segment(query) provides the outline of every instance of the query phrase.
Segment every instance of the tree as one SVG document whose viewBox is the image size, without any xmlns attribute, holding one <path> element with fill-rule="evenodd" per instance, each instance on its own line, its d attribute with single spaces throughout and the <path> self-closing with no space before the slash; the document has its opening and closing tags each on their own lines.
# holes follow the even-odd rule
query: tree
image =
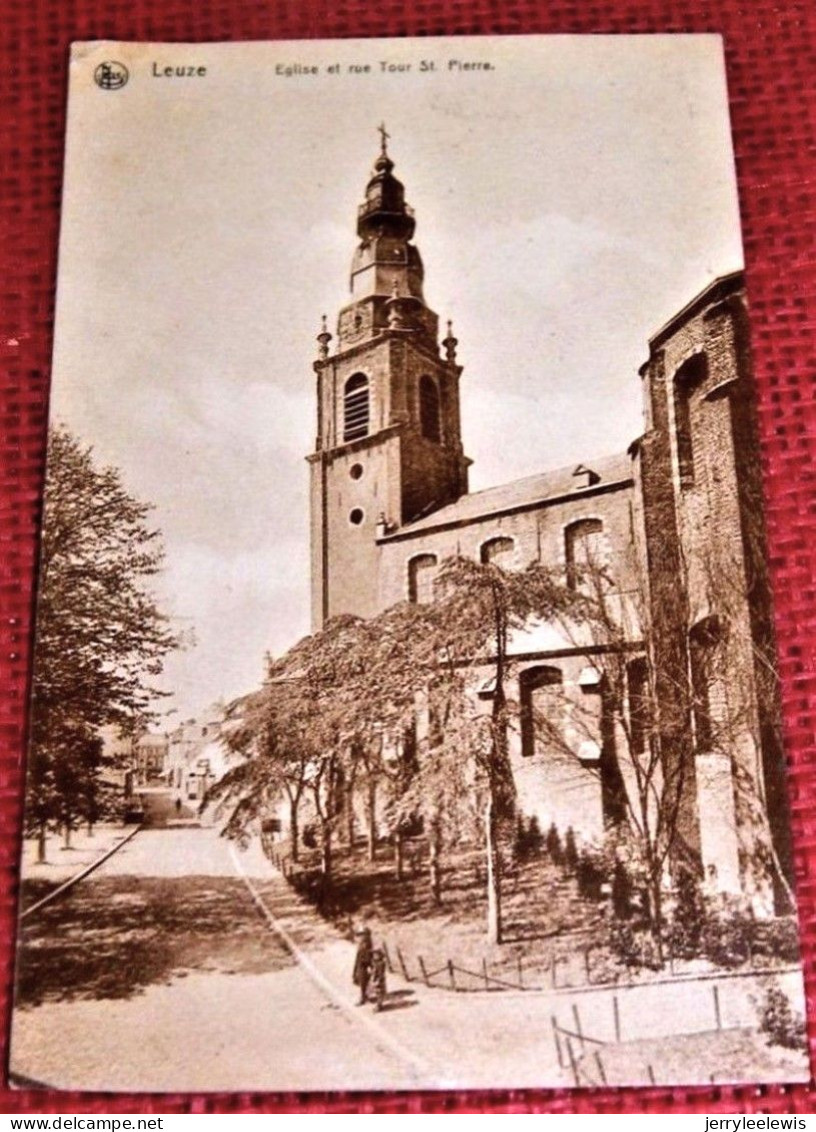
<svg viewBox="0 0 816 1132">
<path fill-rule="evenodd" d="M 321 866 L 325 882 L 330 879 L 333 836 L 344 811 L 344 792 L 356 774 L 367 795 L 369 840 L 372 850 L 376 834 L 375 789 L 380 782 L 388 786 L 390 799 L 384 810 L 399 850 L 401 831 L 412 818 L 422 817 L 429 839 L 431 888 L 435 899 L 440 897 L 442 849 L 473 828 L 474 813 L 480 813 L 486 854 L 489 939 L 501 942 L 501 838 L 514 830 L 514 788 L 507 743 L 508 725 L 518 706 L 508 693 L 510 634 L 533 618 L 548 619 L 565 606 L 564 590 L 548 569 L 535 565 L 518 573 L 454 558 L 443 565 L 435 601 L 427 604 L 402 603 L 367 621 L 351 616 L 338 616 L 269 665 L 269 686 L 290 689 L 285 707 L 277 704 L 273 748 L 265 736 L 269 713 L 247 720 L 254 766 L 232 771 L 211 797 L 232 797 L 237 806 L 226 831 L 238 836 L 261 810 L 266 797 L 285 783 L 281 768 L 288 760 L 306 762 L 305 787 L 311 797 L 320 832 Z M 474 691 L 481 681 L 489 686 L 489 709 Z M 429 717 L 423 736 L 416 733 L 417 714 Z"/>
<path fill-rule="evenodd" d="M 221 834 L 243 842 L 251 825 L 264 822 L 276 809 L 282 794 L 288 802 L 290 853 L 293 862 L 299 859 L 299 818 L 301 802 L 306 791 L 313 750 L 298 729 L 304 719 L 291 709 L 291 687 L 267 682 L 262 689 L 229 705 L 225 712 L 226 723 L 221 740 L 229 750 L 241 756 L 241 761 L 211 786 L 202 800 L 201 809 L 212 806 L 217 817 L 226 817 Z"/>
<path fill-rule="evenodd" d="M 369 622 L 362 673 L 365 713 L 357 721 L 358 749 L 363 751 L 373 722 L 374 742 L 367 745 L 375 757 L 373 769 L 369 758 L 368 774 L 374 769 L 388 794 L 383 813 L 394 842 L 397 877 L 402 880 L 402 849 L 404 830 L 420 819 L 428 835 L 430 888 L 435 903 L 441 898 L 441 850 L 458 839 L 463 798 L 460 749 L 452 707 L 462 695 L 451 653 L 440 633 L 439 613 L 433 605 L 400 603 Z M 373 807 L 369 806 L 369 822 L 373 822 Z M 417 726 L 421 717 L 425 728 Z"/>
<path fill-rule="evenodd" d="M 436 695 L 445 705 L 445 715 L 438 729 L 439 737 L 428 753 L 433 761 L 443 754 L 461 767 L 472 767 L 471 790 L 481 810 L 487 871 L 487 932 L 490 942 L 502 941 L 502 840 L 512 840 L 515 829 L 515 788 L 509 756 L 508 730 L 518 716 L 518 703 L 509 690 L 512 673 L 510 650 L 512 634 L 522 631 L 532 621 L 547 621 L 562 613 L 570 599 L 563 585 L 551 569 L 535 563 L 522 570 L 505 570 L 496 563 L 481 564 L 456 556 L 441 566 L 434 602 L 428 606 L 427 636 L 423 642 L 426 683 L 433 683 Z"/>
<path fill-rule="evenodd" d="M 262 690 L 236 704 L 231 712 L 239 722 L 228 734 L 227 744 L 246 758 L 209 791 L 204 804 L 214 803 L 221 813 L 230 810 L 223 834 L 241 839 L 285 795 L 289 801 L 291 854 L 298 858 L 299 807 L 307 795 L 318 826 L 324 890 L 331 878 L 333 839 L 346 809 L 350 787 L 356 778 L 368 791 L 369 839 L 372 852 L 375 838 L 375 787 L 378 776 L 384 774 L 383 751 L 384 737 L 397 718 L 397 705 L 387 701 L 388 690 L 398 697 L 396 677 L 379 687 L 375 677 L 390 640 L 387 634 L 377 640 L 378 625 L 348 615 L 331 619 L 320 631 L 299 641 L 281 657 L 268 659 L 267 679 Z"/>
<path fill-rule="evenodd" d="M 735 801 L 734 838 L 746 833 L 750 865 L 767 879 L 772 872 L 788 898 L 791 892 L 769 835 L 766 804 L 756 774 L 746 770 L 745 737 L 753 739 L 753 751 L 761 750 L 755 695 L 746 669 L 753 662 L 761 679 L 775 680 L 767 649 L 758 648 L 739 628 L 744 621 L 745 587 L 734 564 L 708 547 L 697 563 L 696 576 L 705 582 L 711 608 L 720 611 L 688 630 L 687 598 L 680 578 L 662 588 L 657 612 L 635 562 L 620 565 L 621 576 L 628 575 L 630 588 L 625 591 L 612 580 L 603 561 L 588 554 L 571 577 L 573 601 L 559 621 L 560 632 L 593 675 L 601 717 L 575 689 L 561 688 L 568 709 L 534 717 L 536 733 L 567 758 L 578 759 L 582 740 L 598 742 L 599 756 L 595 764 L 613 849 L 625 862 L 647 897 L 645 908 L 658 962 L 662 962 L 665 932 L 664 891 L 669 878 L 679 884 L 684 873 L 701 879 L 697 801 L 698 790 L 709 785 L 700 778 L 698 753 L 723 757 Z M 678 562 L 684 579 L 689 571 L 681 554 Z"/>
<path fill-rule="evenodd" d="M 29 830 L 38 834 L 43 855 L 47 824 L 59 820 L 68 832 L 78 817 L 95 817 L 100 799 L 99 782 L 102 766 L 99 730 L 108 723 L 132 733 L 152 717 L 152 703 L 161 695 L 152 682 L 161 673 L 163 657 L 179 644 L 148 586 L 161 568 L 163 553 L 159 531 L 149 524 L 150 507 L 129 495 L 116 469 L 97 465 L 91 449 L 83 446 L 64 426 L 56 425 L 49 435 L 38 595 L 36 647 L 34 657 L 27 813 Z"/>
<path fill-rule="evenodd" d="M 688 799 L 688 760 L 675 750 L 673 736 L 688 725 L 692 697 L 686 679 L 677 677 L 669 665 L 661 665 L 655 646 L 655 633 L 643 595 L 648 592 L 643 585 L 623 591 L 611 576 L 604 561 L 586 549 L 580 562 L 573 563 L 569 580 L 570 598 L 556 621 L 561 636 L 584 665 L 583 676 L 594 695 L 585 695 L 583 687 L 561 685 L 555 690 L 564 703 L 548 713 L 532 711 L 532 723 L 537 739 L 544 741 L 551 752 L 582 766 L 583 773 L 595 774 L 599 782 L 605 826 L 618 862 L 622 856 L 646 891 L 649 924 L 661 962 L 664 928 L 663 889 L 668 865 L 684 853 L 683 818 Z M 620 576 L 639 579 L 636 563 L 620 560 Z M 598 752 L 594 763 L 581 757 L 588 748 Z"/>
<path fill-rule="evenodd" d="M 453 664 L 449 664 L 442 679 L 433 666 L 426 670 L 423 687 L 417 691 L 406 731 L 406 743 L 391 779 L 392 793 L 389 815 L 397 849 L 397 873 L 401 878 L 401 837 L 404 829 L 420 818 L 428 843 L 428 873 L 431 896 L 435 904 L 441 903 L 443 856 L 446 850 L 479 836 L 479 774 L 473 755 L 475 732 L 473 711 L 462 675 Z M 425 726 L 416 726 L 420 718 Z"/>
<path fill-rule="evenodd" d="M 309 796 L 319 829 L 323 891 L 331 880 L 334 835 L 344 810 L 346 784 L 350 778 L 357 748 L 371 739 L 374 718 L 364 712 L 360 677 L 367 659 L 367 625 L 352 615 L 333 618 L 320 632 L 302 639 L 281 657 L 268 659 L 267 682 L 259 692 L 236 704 L 232 713 L 241 720 L 228 736 L 229 746 L 245 756 L 245 762 L 229 772 L 209 790 L 203 804 L 215 804 L 221 812 L 231 809 L 223 834 L 242 840 L 253 824 L 264 817 L 284 793 L 289 802 L 291 855 L 298 856 L 299 807 L 304 796 Z"/>
</svg>

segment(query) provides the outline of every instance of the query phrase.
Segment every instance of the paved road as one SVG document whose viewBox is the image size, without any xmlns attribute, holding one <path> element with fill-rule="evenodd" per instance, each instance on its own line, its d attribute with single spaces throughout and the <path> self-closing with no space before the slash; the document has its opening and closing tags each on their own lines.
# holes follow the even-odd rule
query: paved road
<svg viewBox="0 0 816 1132">
<path fill-rule="evenodd" d="M 200 824 L 196 802 L 189 803 L 174 797 L 170 790 L 162 785 L 150 785 L 136 789 L 138 798 L 144 812 L 144 828 L 163 828 L 172 824 L 196 825 Z"/>
<path fill-rule="evenodd" d="M 413 1088 L 463 1084 L 539 1084 L 562 1080 L 553 1060 L 549 1015 L 531 1002 L 496 1011 L 498 1000 L 441 994 L 392 982 L 389 1009 L 379 1015 L 353 1005 L 349 975 L 353 949 L 299 903 L 257 850 L 238 853 L 211 828 L 145 830 L 70 894 L 32 921 L 22 963 L 23 995 L 13 1021 L 11 1063 L 13 1072 L 66 1089 L 159 1091 Z M 252 902 L 245 878 L 254 886 L 270 915 L 284 924 L 302 954 L 305 965 L 296 962 Z M 507 1057 L 520 1031 L 527 1034 L 524 1048 Z"/>
<path fill-rule="evenodd" d="M 141 831 L 86 881 L 27 920 L 19 973 L 19 1005 L 13 1020 L 11 1066 L 19 1075 L 63 1088 L 126 1091 L 200 1091 L 554 1086 L 571 1084 L 571 1075 L 559 1067 L 552 1035 L 552 1016 L 569 1029 L 576 1028 L 575 1006 L 585 1033 L 614 1041 L 614 999 L 618 998 L 618 1021 L 624 1040 L 650 1037 L 649 1053 L 660 1048 L 660 1038 L 674 1031 L 713 1028 L 717 1021 L 712 984 L 706 981 L 602 990 L 579 995 L 457 994 L 389 979 L 390 1000 L 382 1015 L 353 1005 L 350 976 L 354 950 L 293 893 L 255 846 L 242 854 L 210 828 L 160 828 Z M 749 1025 L 762 980 L 719 980 L 719 1009 L 724 1026 Z M 765 1076 L 786 1081 L 807 1072 L 806 1066 L 769 1064 Z M 626 1069 L 628 1081 L 646 1080 L 646 1062 L 640 1053 L 638 1064 Z M 794 1002 L 802 988 L 793 972 L 781 980 Z M 712 1067 L 700 1064 L 701 1081 L 707 1081 Z M 287 948 L 276 928 L 282 928 L 295 949 Z"/>
</svg>

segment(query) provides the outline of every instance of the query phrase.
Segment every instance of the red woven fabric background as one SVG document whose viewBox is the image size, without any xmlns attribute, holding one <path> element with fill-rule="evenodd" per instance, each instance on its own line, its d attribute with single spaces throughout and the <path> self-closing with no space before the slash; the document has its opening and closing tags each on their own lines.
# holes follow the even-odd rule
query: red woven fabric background
<svg viewBox="0 0 816 1132">
<path fill-rule="evenodd" d="M 330 5 L 308 0 L 43 0 L 6 0 L 1 4 L 3 32 L 2 151 L 3 241 L 8 263 L 0 284 L 0 352 L 3 358 L 0 397 L 0 507 L 0 1008 L 5 1022 L 0 1041 L 5 1048 L 12 983 L 26 698 L 37 524 L 47 408 L 62 160 L 68 44 L 74 39 L 203 40 L 554 32 L 598 33 L 717 32 L 724 34 L 740 190 L 761 424 L 793 811 L 799 897 L 810 1013 L 811 1058 L 816 1055 L 816 676 L 814 670 L 816 563 L 816 407 L 812 391 L 816 279 L 814 153 L 816 146 L 816 7 L 811 0 L 721 0 L 715 5 L 699 0 L 462 0 L 338 0 Z M 379 1111 L 524 1112 L 814 1112 L 816 1085 L 567 1091 L 285 1096 L 279 1094 L 136 1096 L 1 1091 L 0 1111 L 195 1112 Z"/>
</svg>

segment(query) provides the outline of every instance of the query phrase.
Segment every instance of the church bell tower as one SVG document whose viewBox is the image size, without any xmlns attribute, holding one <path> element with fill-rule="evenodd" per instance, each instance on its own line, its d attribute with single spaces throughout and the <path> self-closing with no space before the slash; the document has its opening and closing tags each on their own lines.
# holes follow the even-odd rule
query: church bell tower
<svg viewBox="0 0 816 1132">
<path fill-rule="evenodd" d="M 345 612 L 369 618 L 378 611 L 379 538 L 467 493 L 467 460 L 462 450 L 459 403 L 460 366 L 456 363 L 456 341 L 449 326 L 440 353 L 438 316 L 426 306 L 423 295 L 424 271 L 420 253 L 412 241 L 416 223 L 387 151 L 388 136 L 381 126 L 381 147 L 357 215 L 358 245 L 351 264 L 351 301 L 338 313 L 336 350 L 324 318 L 314 367 L 317 377 L 317 432 L 314 453 L 309 456 L 311 482 L 312 624 L 318 630 L 328 618 Z"/>
</svg>

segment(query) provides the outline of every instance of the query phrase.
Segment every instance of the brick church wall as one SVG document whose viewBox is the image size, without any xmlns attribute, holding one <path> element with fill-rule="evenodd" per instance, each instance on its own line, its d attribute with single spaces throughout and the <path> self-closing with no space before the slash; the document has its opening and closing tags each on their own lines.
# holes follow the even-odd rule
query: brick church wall
<svg viewBox="0 0 816 1132">
<path fill-rule="evenodd" d="M 511 537 L 515 543 L 513 555 L 507 564 L 520 568 L 537 561 L 563 570 L 565 566 L 565 530 L 570 524 L 583 519 L 599 519 L 603 522 L 604 540 L 608 549 L 609 564 L 617 586 L 624 591 L 634 590 L 638 585 L 632 527 L 632 481 L 625 481 L 619 486 L 599 492 L 581 491 L 565 498 L 523 508 L 508 514 L 487 515 L 459 524 L 453 523 L 438 529 L 426 529 L 420 532 L 398 532 L 380 541 L 379 606 L 384 609 L 408 598 L 408 573 L 410 560 L 421 554 L 434 554 L 440 563 L 449 557 L 460 556 L 479 562 L 482 546 L 495 537 Z"/>
<path fill-rule="evenodd" d="M 760 668 L 773 666 L 769 598 L 764 563 L 760 471 L 753 414 L 751 376 L 743 335 L 740 277 L 729 277 L 713 285 L 652 340 L 647 375 L 652 427 L 641 443 L 641 477 L 648 547 L 651 602 L 657 669 L 666 671 L 669 683 L 694 670 L 693 639 L 703 626 L 709 637 L 707 703 L 696 726 L 693 718 L 671 720 L 666 749 L 695 773 L 688 775 L 684 829 L 694 845 L 693 828 L 706 813 L 723 813 L 728 790 L 732 816 L 714 837 L 709 822 L 701 846 L 704 866 L 718 870 L 720 885 L 752 893 L 761 905 L 768 892 L 767 868 L 756 864 L 769 837 L 763 803 L 766 795 L 784 809 L 781 756 L 769 739 L 768 721 L 776 718 L 773 695 L 764 690 Z M 678 388 L 689 372 L 695 376 L 683 395 Z M 687 418 L 683 421 L 682 396 L 687 398 Z M 691 441 L 684 446 L 684 427 Z M 786 833 L 780 845 L 784 857 Z"/>
</svg>

